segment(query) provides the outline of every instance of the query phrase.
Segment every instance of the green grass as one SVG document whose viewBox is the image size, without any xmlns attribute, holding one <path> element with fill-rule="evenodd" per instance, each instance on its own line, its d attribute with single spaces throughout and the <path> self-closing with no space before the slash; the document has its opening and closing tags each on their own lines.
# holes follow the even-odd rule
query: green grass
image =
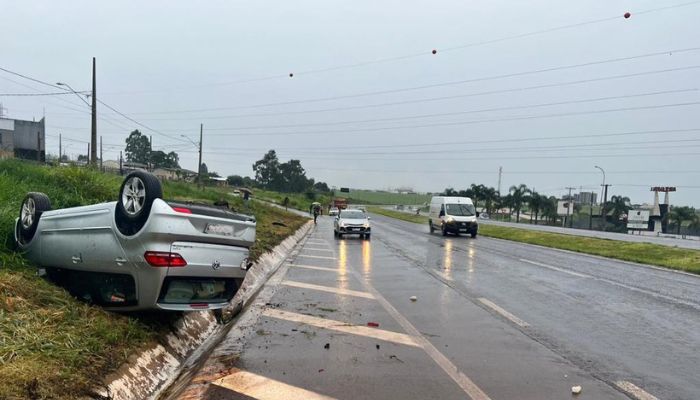
<svg viewBox="0 0 700 400">
<path fill-rule="evenodd" d="M 336 193 L 337 196 L 342 197 L 347 197 L 352 203 L 361 204 L 395 205 L 403 204 L 404 205 L 410 205 L 423 204 L 430 201 L 432 195 L 412 194 L 405 194 L 386 192 L 363 190 L 351 190 L 350 193 Z"/>
<path fill-rule="evenodd" d="M 122 178 L 81 168 L 51 168 L 13 160 L 0 161 L 0 383 L 0 399 L 65 399 L 88 398 L 89 390 L 99 384 L 101 378 L 121 365 L 131 355 L 156 343 L 180 314 L 172 313 L 115 314 L 77 301 L 62 289 L 37 276 L 37 270 L 12 250 L 14 220 L 18 215 L 21 202 L 27 191 L 42 191 L 51 198 L 53 209 L 116 200 Z M 256 258 L 275 246 L 304 224 L 307 220 L 281 210 L 252 202 L 247 209 L 241 199 L 226 195 L 213 188 L 199 189 L 191 184 L 164 182 L 164 198 L 208 202 L 224 197 L 239 211 L 254 214 L 258 221 L 256 242 L 251 251 L 252 258 Z M 273 224 L 281 221 L 286 227 Z"/>
<path fill-rule="evenodd" d="M 253 197 L 258 199 L 263 200 L 277 204 L 282 206 L 284 197 L 289 197 L 289 203 L 288 207 L 299 210 L 308 212 L 313 201 L 321 203 L 324 208 L 330 203 L 330 195 L 322 194 L 317 194 L 314 200 L 310 199 L 303 193 L 283 193 L 260 189 L 254 189 L 254 193 Z"/>
<path fill-rule="evenodd" d="M 584 237 L 571 235 L 541 232 L 518 228 L 481 224 L 479 228 L 479 234 L 484 236 L 572 251 L 622 260 L 658 266 L 700 274 L 700 251 L 647 243 L 640 243 Z M 371 207 L 368 211 L 414 223 L 426 224 L 429 218 L 375 207 Z"/>
</svg>

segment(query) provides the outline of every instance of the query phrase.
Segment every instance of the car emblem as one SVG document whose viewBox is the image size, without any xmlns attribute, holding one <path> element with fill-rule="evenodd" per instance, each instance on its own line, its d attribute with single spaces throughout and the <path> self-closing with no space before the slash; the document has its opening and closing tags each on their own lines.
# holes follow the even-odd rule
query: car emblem
<svg viewBox="0 0 700 400">
<path fill-rule="evenodd" d="M 221 265 L 219 260 L 215 260 L 212 264 L 212 268 L 215 270 L 217 270 L 219 269 Z"/>
</svg>

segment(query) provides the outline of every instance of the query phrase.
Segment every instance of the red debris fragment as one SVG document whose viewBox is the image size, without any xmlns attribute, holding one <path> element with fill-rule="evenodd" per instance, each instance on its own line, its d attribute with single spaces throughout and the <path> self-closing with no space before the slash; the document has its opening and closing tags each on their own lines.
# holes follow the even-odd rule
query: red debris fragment
<svg viewBox="0 0 700 400">
<path fill-rule="evenodd" d="M 368 321 L 367 326 L 372 327 L 379 327 L 379 323 L 373 322 L 369 322 Z"/>
<path fill-rule="evenodd" d="M 625 20 L 626 19 L 630 18 L 631 14 L 630 12 L 626 12 L 624 15 Z"/>
<path fill-rule="evenodd" d="M 320 373 L 326 370 L 324 369 L 319 369 L 318 372 Z"/>
</svg>

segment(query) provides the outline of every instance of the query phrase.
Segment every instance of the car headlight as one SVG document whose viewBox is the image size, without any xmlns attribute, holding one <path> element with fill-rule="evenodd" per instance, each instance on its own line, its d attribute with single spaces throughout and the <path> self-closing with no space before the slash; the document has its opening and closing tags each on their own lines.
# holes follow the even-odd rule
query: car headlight
<svg viewBox="0 0 700 400">
<path fill-rule="evenodd" d="M 365 224 L 364 222 L 364 228 L 369 228 L 370 226 L 370 224 L 366 222 Z"/>
<path fill-rule="evenodd" d="M 339 226 L 341 227 L 345 227 L 345 223 L 341 221 L 340 223 L 339 221 Z"/>
<path fill-rule="evenodd" d="M 448 217 L 446 220 L 447 223 L 453 223 L 455 221 L 453 217 Z"/>
</svg>

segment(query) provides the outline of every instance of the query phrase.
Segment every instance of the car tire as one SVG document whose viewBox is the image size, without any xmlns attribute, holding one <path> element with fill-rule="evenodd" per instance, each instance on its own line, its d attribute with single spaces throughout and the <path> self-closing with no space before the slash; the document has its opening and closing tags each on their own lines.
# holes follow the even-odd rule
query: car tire
<svg viewBox="0 0 700 400">
<path fill-rule="evenodd" d="M 443 224 L 441 228 L 442 236 L 447 236 L 448 233 L 446 228 L 444 224 Z"/>
<path fill-rule="evenodd" d="M 145 171 L 134 171 L 126 176 L 120 188 L 115 213 L 115 220 L 117 227 L 122 234 L 129 236 L 138 233 L 148 220 L 153 202 L 158 198 L 162 198 L 162 188 L 159 180 L 153 175 Z"/>
<path fill-rule="evenodd" d="M 477 231 L 472 232 L 470 233 L 471 237 L 472 238 L 476 238 L 477 236 Z"/>
<path fill-rule="evenodd" d="M 366 234 L 364 238 L 367 240 L 370 240 L 370 234 Z"/>
<path fill-rule="evenodd" d="M 432 220 L 429 220 L 428 222 L 429 226 L 429 230 L 431 234 L 434 233 L 435 229 L 432 223 Z"/>
<path fill-rule="evenodd" d="M 338 239 L 342 239 L 343 234 L 339 232 L 338 233 L 337 235 Z"/>
<path fill-rule="evenodd" d="M 47 195 L 39 192 L 31 192 L 26 195 L 21 204 L 19 220 L 17 222 L 17 237 L 21 244 L 27 244 L 34 238 L 40 218 L 43 212 L 51 210 L 51 205 L 50 200 Z"/>
</svg>

